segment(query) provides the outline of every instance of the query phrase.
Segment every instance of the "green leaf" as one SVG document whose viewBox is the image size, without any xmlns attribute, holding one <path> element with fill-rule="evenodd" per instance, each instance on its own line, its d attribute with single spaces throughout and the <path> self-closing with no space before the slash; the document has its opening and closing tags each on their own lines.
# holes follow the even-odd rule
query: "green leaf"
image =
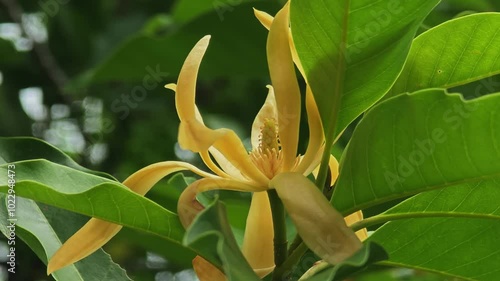
<svg viewBox="0 0 500 281">
<path fill-rule="evenodd" d="M 187 231 L 183 241 L 183 244 L 194 249 L 210 262 L 220 268 L 223 268 L 226 276 L 233 281 L 245 280 L 247 281 L 260 280 L 255 274 L 241 252 L 234 237 L 227 217 L 225 205 L 217 199 L 202 212 L 199 214 L 193 223 Z"/>
<path fill-rule="evenodd" d="M 470 183 L 475 184 L 487 179 L 498 179 L 500 175 L 500 163 L 498 159 L 500 155 L 500 114 L 496 114 L 500 101 L 500 94 L 493 94 L 465 102 L 459 94 L 447 94 L 443 89 L 431 89 L 409 94 L 403 94 L 382 102 L 367 113 L 355 130 L 352 138 L 341 160 L 339 178 L 331 202 L 339 211 L 346 214 L 391 200 L 430 190 Z"/>
<path fill-rule="evenodd" d="M 389 254 L 390 260 L 385 264 L 427 270 L 446 275 L 459 277 L 468 280 L 488 281 L 498 279 L 498 264 L 500 264 L 500 255 L 498 238 L 500 234 L 500 221 L 496 220 L 482 219 L 452 218 L 418 218 L 391 222 L 386 224 L 374 233 L 369 239 L 381 244 Z"/>
<path fill-rule="evenodd" d="M 326 281 L 343 280 L 347 277 L 366 268 L 370 264 L 384 260 L 388 258 L 387 254 L 382 247 L 372 242 L 365 243 L 362 248 L 350 258 L 336 265 L 330 265 L 323 263 L 317 265 L 322 268 L 315 269 L 313 266 L 312 270 L 316 273 L 313 276 L 309 277 L 310 272 L 306 274 L 300 279 L 306 281 Z"/>
<path fill-rule="evenodd" d="M 75 212 L 102 219 L 147 232 L 152 233 L 173 241 L 181 241 L 184 231 L 177 215 L 165 209 L 154 202 L 131 191 L 121 183 L 89 174 L 45 160 L 28 160 L 0 165 L 0 193 L 7 193 L 9 189 L 8 184 L 8 165 L 15 165 L 15 189 L 16 195 Z"/>
<path fill-rule="evenodd" d="M 398 79 L 386 97 L 390 97 L 401 93 L 414 91 L 427 88 L 450 88 L 476 81 L 500 73 L 500 56 L 498 50 L 500 43 L 500 13 L 479 13 L 451 20 L 429 30 L 416 38 L 411 48 L 406 65 Z"/>
<path fill-rule="evenodd" d="M 490 179 L 472 183 L 465 184 L 418 194 L 393 207 L 377 217 L 383 218 L 420 217 L 439 216 L 462 217 L 492 219 L 500 220 L 500 208 L 498 208 L 498 202 L 500 202 L 500 179 Z"/>
<path fill-rule="evenodd" d="M 98 82 L 118 80 L 142 81 L 146 88 L 156 83 L 165 83 L 173 80 L 177 76 L 186 57 L 197 41 L 207 34 L 212 34 L 211 43 L 203 62 L 200 74 L 200 78 L 211 78 L 223 76 L 254 78 L 268 77 L 265 47 L 267 33 L 254 17 L 251 4 L 243 4 L 234 7 L 233 11 L 224 13 L 224 18 L 222 22 L 215 11 L 203 15 L 178 29 L 175 33 L 158 37 L 154 37 L 144 34 L 135 34 L 125 42 L 106 60 L 95 69 L 92 75 L 92 82 Z M 271 11 L 275 5 L 263 3 L 262 8 Z M 128 67 L 123 67 L 125 62 Z"/>
<path fill-rule="evenodd" d="M 16 237 L 21 239 L 34 250 L 34 251 L 43 262 L 47 263 L 48 258 L 55 253 L 74 230 L 82 226 L 86 218 L 76 214 L 42 204 L 38 204 L 31 200 L 18 197 L 16 199 L 15 218 L 15 231 Z M 64 268 L 52 274 L 55 279 L 63 281 L 70 280 L 130 280 L 123 269 L 112 261 L 109 255 L 101 249 L 82 261 Z M 0 210 L 0 230 L 5 236 L 10 236 L 12 227 L 9 222 L 8 211 L 6 205 L 10 198 L 6 195 L 0 193 Z M 21 267 L 16 270 L 22 270 Z"/>
<path fill-rule="evenodd" d="M 323 1 L 293 0 L 291 4 L 291 28 L 296 48 L 319 109 L 325 130 L 328 146 L 333 141 L 335 136 L 344 130 L 346 126 L 383 96 L 390 88 L 401 71 L 414 36 L 420 24 L 426 16 L 440 0 L 397 1 L 387 0 L 377 1 L 363 0 Z"/>
<path fill-rule="evenodd" d="M 54 146 L 42 140 L 30 137 L 0 137 L 0 164 L 9 163 L 20 161 L 40 158 L 72 168 L 83 172 L 103 177 L 114 180 L 117 180 L 112 176 L 105 173 L 91 170 L 79 165 L 70 157 Z"/>
</svg>

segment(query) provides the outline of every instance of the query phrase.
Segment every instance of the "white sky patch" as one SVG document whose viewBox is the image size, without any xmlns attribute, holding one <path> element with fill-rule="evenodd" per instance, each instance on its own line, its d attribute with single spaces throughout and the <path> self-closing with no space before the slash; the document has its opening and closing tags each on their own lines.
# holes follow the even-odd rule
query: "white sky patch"
<svg viewBox="0 0 500 281">
<path fill-rule="evenodd" d="M 89 159 L 92 164 L 97 165 L 101 163 L 106 159 L 108 152 L 108 148 L 107 144 L 101 143 L 97 143 L 92 145 L 88 148 L 89 154 Z"/>
<path fill-rule="evenodd" d="M 97 98 L 91 97 L 87 97 L 82 101 L 82 106 L 84 110 L 84 118 L 83 131 L 86 133 L 97 133 L 102 131 L 102 120 L 103 108 L 104 108 L 102 100 Z"/>
<path fill-rule="evenodd" d="M 55 120 L 60 119 L 66 118 L 70 116 L 70 107 L 64 104 L 53 104 L 50 109 L 51 119 Z"/>
<path fill-rule="evenodd" d="M 48 113 L 46 108 L 43 103 L 43 93 L 41 88 L 35 87 L 28 88 L 22 89 L 19 91 L 19 96 L 22 108 L 27 115 L 32 119 L 36 121 L 41 121 L 46 119 Z"/>
<path fill-rule="evenodd" d="M 50 128 L 44 132 L 44 139 L 55 146 L 58 147 L 64 151 L 81 154 L 84 150 L 86 145 L 84 137 L 81 132 L 78 125 L 76 120 L 70 119 L 65 119 L 63 120 L 55 120 L 50 123 Z"/>
<path fill-rule="evenodd" d="M 30 51 L 33 46 L 33 42 L 29 39 L 22 36 L 22 30 L 19 24 L 13 23 L 2 23 L 0 26 L 0 38 L 11 41 L 15 45 L 16 50 L 21 51 Z"/>
<path fill-rule="evenodd" d="M 25 31 L 28 35 L 29 39 L 30 39 L 37 43 L 41 43 L 46 42 L 48 38 L 48 34 L 47 30 L 43 21 L 43 17 L 41 13 L 34 13 L 30 14 L 22 14 L 22 24 Z"/>
</svg>

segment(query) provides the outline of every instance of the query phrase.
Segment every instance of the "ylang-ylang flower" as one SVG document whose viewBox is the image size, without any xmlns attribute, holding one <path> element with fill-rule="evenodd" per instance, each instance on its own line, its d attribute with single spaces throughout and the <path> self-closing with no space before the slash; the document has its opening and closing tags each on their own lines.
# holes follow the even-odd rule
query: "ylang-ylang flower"
<svg viewBox="0 0 500 281">
<path fill-rule="evenodd" d="M 256 116 L 251 129 L 252 151 L 247 151 L 236 133 L 229 129 L 211 129 L 206 126 L 195 104 L 197 74 L 203 57 L 209 45 L 210 36 L 202 37 L 188 55 L 180 72 L 177 83 L 165 86 L 175 92 L 175 103 L 180 122 L 178 140 L 181 147 L 199 154 L 204 163 L 214 173 L 207 173 L 188 163 L 176 161 L 160 162 L 143 168 L 126 179 L 123 184 L 138 194 L 143 195 L 165 176 L 181 170 L 189 170 L 202 177 L 185 188 L 178 203 L 178 216 L 186 229 L 203 207 L 196 199 L 197 194 L 211 190 L 229 190 L 252 193 L 251 205 L 247 219 L 242 251 L 249 264 L 261 278 L 274 270 L 273 224 L 269 199 L 267 191 L 274 188 L 305 244 L 325 261 L 335 264 L 349 257 L 361 247 L 361 241 L 347 225 L 342 215 L 333 208 L 321 192 L 307 177 L 318 167 L 324 149 L 324 137 L 319 113 L 310 88 L 306 87 L 305 100 L 309 131 L 309 143 L 304 155 L 298 155 L 299 125 L 301 114 L 301 94 L 296 76 L 294 62 L 302 73 L 289 32 L 289 9 L 287 5 L 273 18 L 261 12 L 255 12 L 258 18 L 269 30 L 267 45 L 267 56 L 272 85 L 268 87 L 268 94 L 264 104 Z M 49 273 L 75 262 L 89 255 L 106 243 L 121 229 L 120 225 L 93 218 L 64 244 L 51 258 L 48 267 Z M 193 260 L 194 267 L 201 280 L 223 280 L 225 276 L 200 256 Z M 334 180 L 339 167 L 333 156 L 329 164 Z M 361 214 L 357 213 L 348 220 L 358 220 Z"/>
</svg>

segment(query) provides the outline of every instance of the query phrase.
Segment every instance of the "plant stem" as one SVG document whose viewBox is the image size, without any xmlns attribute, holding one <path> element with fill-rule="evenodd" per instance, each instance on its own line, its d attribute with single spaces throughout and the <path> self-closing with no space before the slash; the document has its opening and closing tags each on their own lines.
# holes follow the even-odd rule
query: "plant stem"
<svg viewBox="0 0 500 281">
<path fill-rule="evenodd" d="M 301 243 L 303 243 L 303 241 L 301 237 L 297 234 L 295 237 L 288 250 L 288 255 L 290 256 Z"/>
<path fill-rule="evenodd" d="M 321 160 L 320 168 L 316 180 L 316 185 L 325 195 L 327 191 L 326 188 L 326 183 L 325 185 L 328 175 L 329 166 L 330 154 L 331 156 L 330 150 L 331 146 L 325 145 L 329 143 L 334 143 L 327 140 L 326 140 L 323 154 Z"/>
<path fill-rule="evenodd" d="M 275 275 L 273 276 L 280 276 L 278 277 L 282 279 L 272 279 L 275 280 L 284 280 L 283 276 L 288 273 L 291 273 L 293 269 L 292 268 L 300 261 L 301 257 L 305 254 L 308 249 L 308 248 L 302 241 L 296 248 L 289 256 L 286 260 L 281 266 L 282 267 L 276 268 L 276 269 L 274 273 Z"/>
<path fill-rule="evenodd" d="M 432 212 L 427 212 L 423 213 L 414 213 L 392 214 L 383 214 L 370 217 L 362 220 L 351 225 L 351 230 L 356 231 L 374 225 L 396 220 L 416 218 L 451 217 L 481 218 L 492 219 L 497 218 L 497 216 L 490 215 L 486 214 L 462 213 L 454 213 Z"/>
<path fill-rule="evenodd" d="M 275 190 L 269 190 L 268 192 L 272 213 L 274 233 L 274 256 L 276 268 L 277 271 L 282 265 L 287 257 L 287 247 L 288 243 L 287 238 L 286 231 L 285 212 L 284 207 Z M 273 276 L 273 280 L 282 280 L 281 275 L 276 274 L 276 270 Z"/>
</svg>

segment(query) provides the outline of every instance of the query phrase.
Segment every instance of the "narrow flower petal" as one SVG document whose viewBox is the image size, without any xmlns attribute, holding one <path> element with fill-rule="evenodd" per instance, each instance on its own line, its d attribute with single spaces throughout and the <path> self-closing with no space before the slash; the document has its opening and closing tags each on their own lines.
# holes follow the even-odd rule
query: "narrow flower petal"
<svg viewBox="0 0 500 281">
<path fill-rule="evenodd" d="M 361 221 L 363 218 L 363 214 L 361 210 L 358 211 L 353 213 L 345 217 L 345 220 L 348 226 L 350 226 L 355 223 Z M 366 240 L 368 236 L 367 229 L 365 228 L 362 229 L 357 231 L 356 234 L 361 241 L 362 241 Z"/>
<path fill-rule="evenodd" d="M 207 151 L 213 146 L 226 157 L 231 164 L 240 170 L 243 174 L 261 184 L 267 184 L 267 178 L 252 162 L 243 144 L 234 131 L 227 129 L 221 129 L 213 130 L 208 128 L 204 125 L 196 108 L 195 102 L 196 82 L 199 68 L 203 57 L 208 47 L 210 36 L 205 36 L 198 42 L 188 55 L 180 72 L 176 87 L 171 84 L 166 86 L 170 89 L 175 90 L 176 94 L 176 107 L 180 121 L 178 141 L 182 149 L 188 149 L 196 153 Z M 222 172 L 213 166 L 212 166 L 217 174 Z M 205 157 L 205 161 L 210 164 L 209 159 Z"/>
<path fill-rule="evenodd" d="M 260 187 L 251 185 L 235 180 L 223 178 L 204 178 L 196 181 L 189 185 L 182 193 L 178 201 L 177 211 L 181 222 L 185 228 L 188 228 L 191 223 L 199 212 L 203 210 L 204 208 L 196 199 L 197 194 L 200 193 L 211 190 L 227 190 L 251 192 L 257 192 L 266 190 L 268 186 Z"/>
<path fill-rule="evenodd" d="M 268 62 L 271 79 L 275 92 L 277 106 L 278 110 L 279 134 L 281 143 L 283 158 L 283 171 L 290 171 L 295 164 L 297 152 L 300 115 L 300 111 L 301 107 L 300 102 L 301 98 L 289 44 L 289 23 L 288 19 L 289 11 L 288 3 L 283 9 L 278 12 L 271 26 L 268 37 L 267 44 L 267 50 Z"/>
<path fill-rule="evenodd" d="M 95 218 L 93 218 L 65 242 L 51 258 L 48 264 L 47 273 L 49 274 L 68 265 L 72 264 L 88 256 L 97 250 L 105 244 L 118 233 L 122 226 Z M 141 195 L 145 195 L 156 183 L 164 177 L 172 173 L 183 170 L 190 170 L 199 175 L 211 179 L 217 179 L 217 177 L 202 171 L 192 165 L 182 162 L 169 161 L 167 162 L 162 162 L 150 165 L 138 171 L 127 178 L 123 183 L 133 191 Z"/>
<path fill-rule="evenodd" d="M 289 44 L 293 60 L 299 71 L 305 80 L 307 81 L 307 79 L 303 70 L 303 68 L 299 59 L 295 46 L 291 32 L 291 30 L 289 30 Z M 258 10 L 254 8 L 254 14 L 261 24 L 268 30 L 269 30 L 271 26 L 274 19 L 272 16 L 262 11 Z"/>
<path fill-rule="evenodd" d="M 197 276 L 200 281 L 226 281 L 227 279 L 223 273 L 216 267 L 206 260 L 200 256 L 196 256 L 193 260 L 192 262 L 194 271 L 195 271 Z"/>
<path fill-rule="evenodd" d="M 248 181 L 248 179 L 243 176 L 240 170 L 239 170 L 233 165 L 229 161 L 225 156 L 216 149 L 213 147 L 209 149 L 210 155 L 212 155 L 216 162 L 227 175 L 231 178 L 233 178 L 242 181 Z"/>
<path fill-rule="evenodd" d="M 260 140 L 261 129 L 266 119 L 273 119 L 278 121 L 278 115 L 274 91 L 272 86 L 267 86 L 268 90 L 269 89 L 267 97 L 264 104 L 258 113 L 255 118 L 252 126 L 251 137 L 252 148 L 255 150 L 259 147 Z"/>
<path fill-rule="evenodd" d="M 178 81 L 176 88 L 176 108 L 181 121 L 195 119 L 195 97 L 197 76 L 201 61 L 209 45 L 210 36 L 208 35 L 199 40 L 188 55 L 179 74 Z"/>
<path fill-rule="evenodd" d="M 309 130 L 309 141 L 308 146 L 305 153 L 298 166 L 295 170 L 300 173 L 304 173 L 314 162 L 317 153 L 321 147 L 324 142 L 324 138 L 321 120 L 318 109 L 311 90 L 308 85 L 306 88 L 306 108 L 308 120 Z"/>
<path fill-rule="evenodd" d="M 271 182 L 271 186 L 275 188 L 287 211 L 294 223 L 298 232 L 307 246 L 320 257 L 324 260 L 332 264 L 336 264 L 344 260 L 352 255 L 361 248 L 362 244 L 355 234 L 346 224 L 342 215 L 331 206 L 322 193 L 309 179 L 298 173 L 281 173 L 274 178 Z"/>
<path fill-rule="evenodd" d="M 272 16 L 265 12 L 258 10 L 254 8 L 254 14 L 255 16 L 264 27 L 268 30 L 271 28 L 272 23 L 274 19 Z"/>
<path fill-rule="evenodd" d="M 47 275 L 69 265 L 70 265 L 88 256 L 100 248 L 105 244 L 121 230 L 122 226 L 97 219 L 92 219 L 79 230 L 62 245 L 51 258 L 47 266 Z"/>
<path fill-rule="evenodd" d="M 257 275 L 261 278 L 272 272 L 275 266 L 274 259 L 274 245 L 273 241 L 274 237 L 274 233 L 271 209 L 267 192 L 255 192 L 253 194 L 250 208 L 247 219 L 242 251 L 246 259 Z"/>
</svg>

